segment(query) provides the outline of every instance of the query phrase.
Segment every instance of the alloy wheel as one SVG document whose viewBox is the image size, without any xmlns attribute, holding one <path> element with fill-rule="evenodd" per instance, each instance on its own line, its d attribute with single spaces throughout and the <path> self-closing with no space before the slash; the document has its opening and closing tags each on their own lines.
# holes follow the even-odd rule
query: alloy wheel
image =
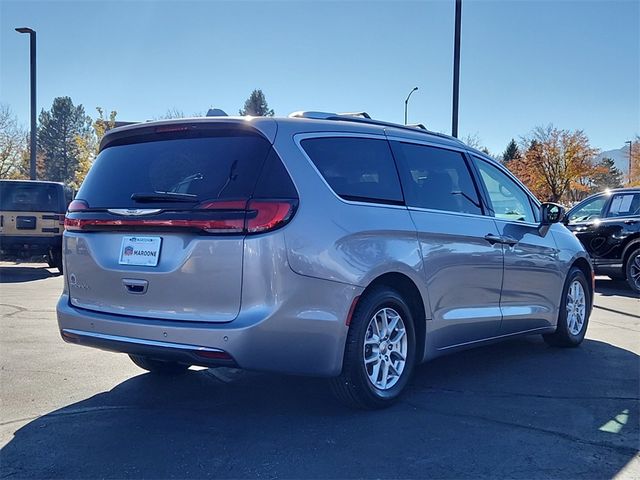
<svg viewBox="0 0 640 480">
<path fill-rule="evenodd" d="M 405 324 L 400 314 L 392 308 L 385 307 L 377 311 L 370 320 L 366 331 L 363 348 L 364 365 L 369 381 L 376 389 L 387 390 L 393 387 L 401 377 L 406 365 L 408 342 Z"/>
<path fill-rule="evenodd" d="M 567 319 L 567 326 L 570 333 L 575 336 L 580 334 L 581 331 L 585 322 L 586 314 L 586 297 L 584 289 L 582 285 L 578 280 L 574 280 L 571 284 L 568 290 L 566 303 Z"/>
</svg>

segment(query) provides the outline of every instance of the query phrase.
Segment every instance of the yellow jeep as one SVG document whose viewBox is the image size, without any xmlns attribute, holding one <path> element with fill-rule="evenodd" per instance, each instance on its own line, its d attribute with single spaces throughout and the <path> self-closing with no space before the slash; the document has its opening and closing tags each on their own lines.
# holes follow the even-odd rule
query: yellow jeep
<svg viewBox="0 0 640 480">
<path fill-rule="evenodd" d="M 73 196 L 72 190 L 61 183 L 44 181 L 8 180 L 0 180 L 0 255 L 18 257 L 45 256 L 50 267 L 56 267 L 62 274 L 62 239 L 64 216 L 67 207 Z"/>
</svg>

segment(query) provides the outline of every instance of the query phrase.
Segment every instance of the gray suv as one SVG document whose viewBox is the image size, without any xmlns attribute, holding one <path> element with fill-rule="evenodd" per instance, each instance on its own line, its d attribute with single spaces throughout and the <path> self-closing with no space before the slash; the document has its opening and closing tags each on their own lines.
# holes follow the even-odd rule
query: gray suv
<svg viewBox="0 0 640 480">
<path fill-rule="evenodd" d="M 384 407 L 394 401 L 406 386 L 415 365 L 446 353 L 522 334 L 541 334 L 550 345 L 572 347 L 583 342 L 592 305 L 593 277 L 590 261 L 579 241 L 560 222 L 564 211 L 556 204 L 541 204 L 499 163 L 453 138 L 425 130 L 373 120 L 366 115 L 298 112 L 287 118 L 216 117 L 153 122 L 112 129 L 103 139 L 100 153 L 66 215 L 64 239 L 65 287 L 57 308 L 60 331 L 64 341 L 128 354 L 139 367 L 158 374 L 179 374 L 193 365 L 220 366 L 328 377 L 339 400 L 364 408 Z"/>
</svg>

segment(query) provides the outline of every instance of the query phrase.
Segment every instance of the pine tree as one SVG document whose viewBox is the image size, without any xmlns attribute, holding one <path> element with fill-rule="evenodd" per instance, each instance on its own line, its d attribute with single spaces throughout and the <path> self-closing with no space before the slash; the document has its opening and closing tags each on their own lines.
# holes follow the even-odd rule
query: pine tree
<svg viewBox="0 0 640 480">
<path fill-rule="evenodd" d="M 504 152 L 502 156 L 502 163 L 506 165 L 510 161 L 521 157 L 519 149 L 514 139 L 511 139 Z"/>
<path fill-rule="evenodd" d="M 70 97 L 56 97 L 49 111 L 42 110 L 39 119 L 39 128 L 37 134 L 38 147 L 44 158 L 44 179 L 63 182 L 68 184 L 72 182 L 79 165 L 81 153 L 76 138 L 88 135 L 91 128 L 91 119 L 86 114 L 82 105 L 74 106 Z"/>
<path fill-rule="evenodd" d="M 608 188 L 618 188 L 622 186 L 623 180 L 623 172 L 616 167 L 614 161 L 610 158 L 603 158 L 598 164 L 602 171 L 597 173 L 592 178 L 592 192 L 598 192 Z"/>
<path fill-rule="evenodd" d="M 244 108 L 239 110 L 239 114 L 245 116 L 245 115 L 256 116 L 273 116 L 275 112 L 271 109 L 269 109 L 264 93 L 259 89 L 255 89 L 244 103 Z"/>
</svg>

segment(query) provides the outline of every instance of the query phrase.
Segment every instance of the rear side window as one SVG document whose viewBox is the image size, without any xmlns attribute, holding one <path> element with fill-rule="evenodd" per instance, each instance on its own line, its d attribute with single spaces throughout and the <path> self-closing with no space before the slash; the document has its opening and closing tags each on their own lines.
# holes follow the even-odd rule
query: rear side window
<svg viewBox="0 0 640 480">
<path fill-rule="evenodd" d="M 50 184 L 33 184 L 14 182 L 3 182 L 0 187 L 0 210 L 7 211 L 13 211 L 56 212 L 64 212 L 64 208 L 62 196 L 62 188 L 56 185 Z"/>
<path fill-rule="evenodd" d="M 616 194 L 612 199 L 607 217 L 622 217 L 640 215 L 640 193 L 626 193 L 624 194 Z"/>
<path fill-rule="evenodd" d="M 407 204 L 416 207 L 461 213 L 482 214 L 477 192 L 465 160 L 461 153 L 444 149 L 422 145 L 399 142 L 392 142 L 393 151 L 398 162 Z"/>
<path fill-rule="evenodd" d="M 147 142 L 142 136 L 137 143 L 122 144 L 108 147 L 100 153 L 76 197 L 86 201 L 90 208 L 190 208 L 197 202 L 217 200 L 247 199 L 251 197 L 258 178 L 271 147 L 270 143 L 260 135 L 230 130 L 224 130 L 205 136 L 170 137 Z M 194 196 L 194 204 L 146 200 L 142 203 L 131 198 L 132 194 L 150 194 L 154 193 L 185 194 Z"/>
<path fill-rule="evenodd" d="M 402 192 L 397 172 L 391 151 L 387 141 L 367 138 L 343 137 L 309 138 L 301 142 L 302 147 L 326 181 L 339 196 L 347 200 L 396 204 L 403 204 Z"/>
</svg>

